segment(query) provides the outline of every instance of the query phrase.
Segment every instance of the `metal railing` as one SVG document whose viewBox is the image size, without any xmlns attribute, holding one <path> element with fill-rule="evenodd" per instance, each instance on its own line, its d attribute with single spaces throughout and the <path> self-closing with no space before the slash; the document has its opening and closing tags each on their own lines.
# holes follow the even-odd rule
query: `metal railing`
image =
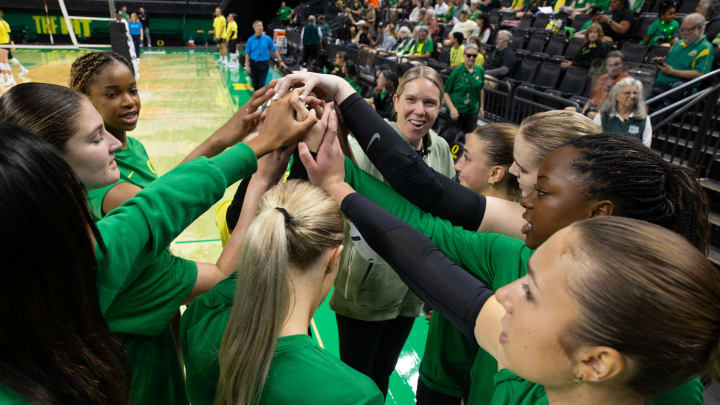
<svg viewBox="0 0 720 405">
<path fill-rule="evenodd" d="M 523 119 L 531 115 L 541 112 L 552 110 L 563 109 L 567 107 L 572 107 L 579 111 L 581 107 L 577 102 L 543 91 L 533 88 L 531 84 L 524 84 L 517 87 L 514 94 L 508 116 L 510 121 L 519 125 Z"/>
</svg>

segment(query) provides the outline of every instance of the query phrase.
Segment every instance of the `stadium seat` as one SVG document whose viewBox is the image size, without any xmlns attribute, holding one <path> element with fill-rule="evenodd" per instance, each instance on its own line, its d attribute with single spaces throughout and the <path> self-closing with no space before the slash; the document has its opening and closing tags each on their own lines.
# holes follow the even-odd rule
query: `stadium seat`
<svg viewBox="0 0 720 405">
<path fill-rule="evenodd" d="M 658 19 L 657 13 L 644 13 L 638 18 L 636 18 L 631 29 L 630 37 L 641 41 L 644 37 L 649 27 L 654 21 Z"/>
<path fill-rule="evenodd" d="M 572 66 L 566 69 L 564 76 L 556 88 L 565 98 L 568 95 L 582 96 L 584 94 L 589 82 L 589 70 L 578 67 Z"/>
<path fill-rule="evenodd" d="M 563 55 L 567 59 L 572 59 L 577 53 L 584 44 L 585 43 L 584 39 L 578 38 L 573 38 L 565 50 L 565 52 Z"/>
<path fill-rule="evenodd" d="M 645 55 L 648 51 L 648 47 L 644 45 L 639 44 L 635 42 L 627 41 L 622 46 L 621 51 L 624 55 L 626 62 L 641 63 L 644 59 Z"/>
<path fill-rule="evenodd" d="M 588 14 L 580 14 L 575 17 L 571 26 L 573 28 L 577 31 L 579 31 L 582 26 L 591 18 Z"/>
<path fill-rule="evenodd" d="M 532 28 L 539 29 L 545 29 L 551 17 L 551 15 L 549 14 L 541 13 L 536 16 L 532 26 Z"/>
<path fill-rule="evenodd" d="M 532 83 L 537 86 L 545 88 L 555 88 L 560 76 L 562 69 L 561 65 L 550 61 L 546 61 L 541 63 L 536 75 Z"/>
<path fill-rule="evenodd" d="M 531 35 L 529 40 L 525 49 L 530 52 L 543 52 L 546 43 L 548 39 L 547 31 L 537 31 Z"/>
<path fill-rule="evenodd" d="M 527 28 L 533 27 L 532 26 L 533 19 L 533 15 L 529 13 L 528 13 L 524 15 L 523 16 L 521 20 L 520 27 Z"/>
<path fill-rule="evenodd" d="M 516 64 L 512 78 L 517 81 L 524 82 L 531 82 L 534 80 L 540 61 L 534 58 L 529 57 L 525 57 L 517 64 Z"/>
<path fill-rule="evenodd" d="M 489 14 L 489 18 L 490 24 L 496 27 L 498 26 L 500 22 L 500 18 L 499 11 L 498 9 L 493 9 Z"/>
<path fill-rule="evenodd" d="M 565 36 L 561 34 L 554 34 L 550 39 L 544 52 L 545 53 L 552 56 L 558 55 L 562 55 L 565 47 Z"/>
<path fill-rule="evenodd" d="M 512 38 L 510 46 L 514 49 L 524 49 L 525 42 L 526 40 L 525 36 L 522 32 L 517 30 L 513 30 L 512 33 Z"/>
<path fill-rule="evenodd" d="M 677 12 L 680 13 L 694 13 L 698 3 L 698 0 L 681 0 L 680 3 L 679 7 L 677 8 Z"/>
</svg>

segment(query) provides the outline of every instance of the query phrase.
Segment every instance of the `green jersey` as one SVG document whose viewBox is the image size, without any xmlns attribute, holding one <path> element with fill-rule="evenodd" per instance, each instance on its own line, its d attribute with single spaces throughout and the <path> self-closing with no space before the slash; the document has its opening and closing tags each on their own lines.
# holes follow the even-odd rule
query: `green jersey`
<svg viewBox="0 0 720 405">
<path fill-rule="evenodd" d="M 120 174 L 120 179 L 112 184 L 102 188 L 90 190 L 88 193 L 88 201 L 89 207 L 93 216 L 96 221 L 103 217 L 106 213 L 102 212 L 102 204 L 105 197 L 109 190 L 118 184 L 124 182 L 133 184 L 141 188 L 145 188 L 158 177 L 154 168 L 151 163 L 145 148 L 141 142 L 132 137 L 127 136 L 127 147 L 120 149 L 115 152 L 115 158 Z"/>
<path fill-rule="evenodd" d="M 357 404 L 383 404 L 384 400 L 380 391 L 370 378 L 354 370 L 315 344 L 308 335 L 292 335 L 279 338 L 261 398 L 259 404 L 307 404 L 330 403 Z M 234 275 L 218 284 L 209 292 L 195 299 L 181 318 L 181 342 L 187 374 L 187 393 L 193 405 L 210 405 L 214 402 L 219 374 L 218 354 L 234 299 L 237 275 Z"/>
<path fill-rule="evenodd" d="M 672 47 L 666 56 L 665 63 L 676 70 L 695 70 L 703 74 L 708 73 L 711 69 L 715 54 L 712 44 L 704 36 L 694 43 L 689 45 L 681 40 L 677 41 Z M 666 75 L 660 71 L 656 78 L 656 83 L 662 85 L 676 82 L 681 80 L 679 78 Z"/>
<path fill-rule="evenodd" d="M 471 72 L 462 64 L 453 70 L 446 81 L 444 87 L 444 91 L 449 94 L 453 104 L 460 114 L 465 115 L 472 115 L 478 113 L 481 92 L 484 85 L 484 68 L 474 65 Z"/>
<path fill-rule="evenodd" d="M 111 330 L 123 344 L 133 370 L 131 396 L 134 404 L 187 404 L 183 376 L 170 326 L 171 319 L 189 295 L 197 278 L 197 268 L 194 262 L 172 256 L 168 252 L 168 247 L 174 238 L 224 195 L 225 189 L 231 184 L 254 173 L 257 166 L 254 152 L 244 144 L 240 144 L 212 158 L 199 158 L 175 168 L 99 221 L 97 226 L 107 249 L 96 248 L 98 267 L 98 293 L 101 310 Z"/>
<path fill-rule="evenodd" d="M 351 160 L 345 159 L 346 180 L 354 189 L 402 220 L 425 234 L 451 260 L 464 268 L 494 290 L 506 285 L 526 275 L 528 262 L 533 251 L 526 246 L 523 241 L 503 235 L 468 231 L 453 225 L 448 221 L 433 216 L 421 210 L 398 194 L 390 187 L 359 169 Z M 489 404 L 495 389 L 494 380 L 498 367 L 497 362 L 486 352 L 479 350 L 471 373 L 472 383 L 468 402 L 473 405 Z M 699 379 L 695 378 L 686 383 L 653 397 L 654 405 L 703 404 L 702 390 L 698 391 Z M 430 340 L 430 334 L 443 335 L 431 330 L 428 334 L 428 341 L 426 345 L 426 356 L 430 345 L 436 346 L 434 354 L 430 358 L 435 364 L 431 367 L 423 367 L 426 357 L 421 364 L 421 378 L 424 370 L 435 373 L 432 378 L 445 381 L 450 380 L 450 376 L 442 373 L 443 367 L 437 364 L 437 360 L 451 358 L 456 348 L 445 345 L 438 345 Z M 461 333 L 448 322 L 447 334 Z"/>
<path fill-rule="evenodd" d="M 4 386 L 0 386 L 0 405 L 31 405 L 31 402 L 27 400 L 8 387 Z"/>
</svg>

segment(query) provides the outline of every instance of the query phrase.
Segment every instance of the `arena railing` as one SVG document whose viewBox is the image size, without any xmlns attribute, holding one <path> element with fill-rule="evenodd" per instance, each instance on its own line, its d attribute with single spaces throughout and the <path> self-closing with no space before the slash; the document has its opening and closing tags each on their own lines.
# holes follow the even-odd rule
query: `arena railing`
<svg viewBox="0 0 720 405">
<path fill-rule="evenodd" d="M 654 112 L 650 116 L 653 126 L 653 147 L 665 160 L 693 168 L 699 177 L 708 177 L 716 162 L 720 145 L 720 104 L 718 100 L 720 96 L 720 82 L 716 82 L 691 95 Z M 711 73 L 717 74 L 720 70 Z M 692 81 L 687 84 L 692 85 Z"/>
</svg>

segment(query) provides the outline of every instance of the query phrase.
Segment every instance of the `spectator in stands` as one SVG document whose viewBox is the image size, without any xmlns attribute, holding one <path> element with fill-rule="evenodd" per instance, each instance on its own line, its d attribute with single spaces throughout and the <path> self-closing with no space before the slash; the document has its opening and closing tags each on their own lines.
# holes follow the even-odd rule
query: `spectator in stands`
<svg viewBox="0 0 720 405">
<path fill-rule="evenodd" d="M 321 15 L 317 17 L 317 24 L 323 37 L 327 37 L 330 36 L 331 32 L 331 28 L 324 15 Z"/>
<path fill-rule="evenodd" d="M 598 110 L 604 103 L 610 91 L 620 80 L 632 77 L 624 70 L 624 55 L 619 51 L 611 51 L 606 58 L 606 73 L 599 77 L 592 89 L 588 101 L 581 112 L 591 118 L 594 118 Z"/>
<path fill-rule="evenodd" d="M 362 14 L 362 2 L 359 0 L 350 0 L 346 3 L 347 5 L 345 10 L 349 18 L 354 25 L 355 23 L 355 19 L 361 18 Z"/>
<path fill-rule="evenodd" d="M 479 0 L 479 6 L 480 10 L 484 13 L 488 13 L 492 11 L 492 10 L 499 9 L 500 7 L 500 0 Z"/>
<path fill-rule="evenodd" d="M 483 45 L 487 43 L 490 38 L 492 31 L 495 28 L 490 24 L 489 14 L 482 14 L 476 22 L 478 27 L 476 28 L 480 41 Z"/>
<path fill-rule="evenodd" d="M 448 10 L 443 14 L 436 14 L 436 18 L 437 18 L 442 21 L 447 22 L 452 22 L 452 20 L 454 13 L 456 9 L 455 2 L 455 0 L 448 0 Z"/>
<path fill-rule="evenodd" d="M 633 16 L 629 6 L 628 0 L 611 0 L 610 5 L 611 13 L 598 16 L 597 20 L 602 26 L 605 37 L 603 37 L 603 41 L 608 42 L 619 42 L 627 36 L 631 27 Z"/>
<path fill-rule="evenodd" d="M 429 28 L 426 26 L 416 26 L 416 39 L 409 53 L 404 56 L 416 60 L 425 60 L 429 59 L 434 48 L 434 44 L 429 35 Z"/>
<path fill-rule="evenodd" d="M 380 70 L 373 93 L 373 104 L 377 113 L 383 118 L 391 120 L 394 110 L 394 105 L 393 100 L 398 84 L 398 77 L 391 70 L 387 69 L 388 70 Z"/>
<path fill-rule="evenodd" d="M 413 8 L 409 16 L 408 17 L 408 21 L 415 22 L 419 20 L 420 15 L 420 11 L 422 8 L 420 0 L 412 0 Z"/>
<path fill-rule="evenodd" d="M 462 134 L 472 132 L 477 126 L 478 117 L 482 118 L 484 114 L 484 68 L 475 65 L 475 60 L 479 53 L 477 46 L 473 44 L 467 44 L 465 47 L 464 58 L 464 64 L 454 69 L 445 82 L 444 89 L 444 99 L 449 109 L 451 117 Z"/>
<path fill-rule="evenodd" d="M 362 94 L 362 89 L 360 85 L 360 79 L 358 69 L 356 64 L 351 60 L 347 60 L 342 68 L 342 72 L 345 79 L 355 90 L 358 94 Z"/>
<path fill-rule="evenodd" d="M 468 39 L 468 43 L 474 43 L 478 48 L 479 52 L 475 62 L 476 66 L 484 66 L 485 61 L 487 58 L 487 52 L 484 47 L 480 37 L 476 36 L 473 36 Z"/>
<path fill-rule="evenodd" d="M 395 24 L 391 22 L 383 27 L 382 40 L 379 45 L 377 49 L 379 51 L 386 52 L 390 52 L 393 48 L 397 41 L 397 34 L 395 31 Z"/>
<path fill-rule="evenodd" d="M 293 11 L 291 7 L 287 6 L 286 2 L 284 0 L 281 4 L 277 14 L 282 25 L 287 27 L 290 23 L 292 19 L 293 15 Z"/>
<path fill-rule="evenodd" d="M 426 14 L 426 10 L 425 8 L 421 8 L 419 11 L 418 18 L 416 22 L 416 26 L 423 25 L 427 25 Z"/>
<path fill-rule="evenodd" d="M 365 22 L 369 25 L 369 32 L 374 34 L 377 21 L 376 9 L 371 3 L 370 1 L 366 1 L 364 5 L 364 9 L 363 18 Z"/>
<path fill-rule="evenodd" d="M 339 76 L 343 76 L 343 68 L 345 64 L 347 61 L 347 53 L 344 51 L 338 51 L 335 55 L 334 68 L 332 69 L 331 74 L 337 75 Z"/>
<path fill-rule="evenodd" d="M 639 139 L 645 146 L 650 147 L 652 139 L 652 131 L 651 124 L 643 97 L 643 87 L 641 82 L 633 78 L 629 77 L 621 80 L 613 87 L 594 120 L 598 124 L 602 125 L 603 132 L 610 133 L 617 133 Z"/>
<path fill-rule="evenodd" d="M 563 68 L 567 68 L 571 66 L 575 66 L 589 69 L 593 61 L 597 59 L 602 59 L 606 57 L 611 47 L 602 41 L 603 36 L 603 29 L 601 25 L 597 23 L 593 23 L 585 32 L 585 37 L 586 41 L 577 53 L 572 60 L 566 60 L 561 63 Z"/>
<path fill-rule="evenodd" d="M 129 15 L 127 8 L 127 6 L 123 5 L 120 10 L 120 13 L 123 19 L 127 21 L 128 21 L 130 16 Z"/>
<path fill-rule="evenodd" d="M 277 61 L 281 67 L 287 69 L 276 47 L 271 38 L 263 33 L 263 25 L 262 21 L 257 20 L 252 23 L 254 34 L 247 41 L 245 49 L 245 70 L 251 77 L 253 88 L 257 90 L 265 85 L 269 68 L 270 52 L 274 52 Z"/>
<path fill-rule="evenodd" d="M 466 0 L 456 0 L 455 5 L 455 9 L 454 9 L 452 22 L 456 23 L 461 20 L 460 19 L 460 15 L 462 11 L 468 12 L 467 13 L 469 17 L 469 15 L 470 11 L 468 5 L 466 4 Z"/>
<path fill-rule="evenodd" d="M 693 13 L 684 18 L 679 31 L 681 40 L 673 45 L 666 57 L 653 58 L 653 62 L 657 65 L 659 72 L 656 78 L 653 94 L 658 95 L 671 89 L 677 87 L 710 71 L 715 56 L 715 52 L 713 47 L 703 34 L 705 26 L 705 19 L 701 14 Z M 666 102 L 678 101 L 684 94 L 678 94 L 671 98 Z"/>
<path fill-rule="evenodd" d="M 438 36 L 440 32 L 440 27 L 435 16 L 434 11 L 431 7 L 426 10 L 426 19 L 427 25 L 430 31 L 430 35 L 433 37 Z"/>
<path fill-rule="evenodd" d="M 448 12 L 449 8 L 449 7 L 445 0 L 438 0 L 435 6 L 434 7 L 434 12 L 436 17 L 439 18 L 443 17 Z"/>
<path fill-rule="evenodd" d="M 398 39 L 395 44 L 391 49 L 389 53 L 393 55 L 402 56 L 411 49 L 414 43 L 414 39 L 410 36 L 411 32 L 409 28 L 403 25 L 398 31 Z"/>
<path fill-rule="evenodd" d="M 149 49 L 152 45 L 150 34 L 150 25 L 149 18 L 145 11 L 144 7 L 140 7 L 138 16 L 143 28 L 143 36 L 144 40 L 142 45 L 148 47 Z"/>
<path fill-rule="evenodd" d="M 478 19 L 482 13 L 482 12 L 479 8 L 479 3 L 476 1 L 471 1 L 469 11 L 470 9 L 470 14 L 469 19 L 472 21 L 477 22 Z"/>
<path fill-rule="evenodd" d="M 670 46 L 678 40 L 678 34 L 679 24 L 676 20 L 676 4 L 672 1 L 667 0 L 662 2 L 659 7 L 659 19 L 654 21 L 649 27 L 641 44 L 653 46 L 657 45 L 666 46 Z"/>
<path fill-rule="evenodd" d="M 371 47 L 375 46 L 374 40 L 370 34 L 370 27 L 368 23 L 363 20 L 360 20 L 357 25 L 357 33 L 351 41 L 360 47 L 364 46 Z"/>
<path fill-rule="evenodd" d="M 502 30 L 498 32 L 495 44 L 496 49 L 494 55 L 490 60 L 486 62 L 485 69 L 485 74 L 494 77 L 498 79 L 502 79 L 511 74 L 516 62 L 516 56 L 514 50 L 509 46 L 513 35 L 508 30 Z"/>
<path fill-rule="evenodd" d="M 450 58 L 449 61 L 450 67 L 454 69 L 459 66 L 465 62 L 464 54 L 465 50 L 465 46 L 463 45 L 464 39 L 464 35 L 460 32 L 452 32 L 450 35 L 451 44 L 451 48 L 449 54 Z"/>
<path fill-rule="evenodd" d="M 310 15 L 301 33 L 301 41 L 303 52 L 303 64 L 306 66 L 314 66 L 317 62 L 319 45 L 322 38 L 322 33 L 316 23 L 315 16 Z"/>
<path fill-rule="evenodd" d="M 720 38 L 717 37 L 720 33 L 720 0 L 700 0 L 697 5 L 696 12 L 703 15 L 707 22 L 705 30 L 706 39 L 710 42 L 715 44 L 715 46 L 720 46 L 715 40 Z"/>
<path fill-rule="evenodd" d="M 461 32 L 465 38 L 469 38 L 477 27 L 477 23 L 469 19 L 469 10 L 462 9 L 459 14 L 459 19 L 457 23 L 453 27 L 451 32 Z"/>
</svg>

